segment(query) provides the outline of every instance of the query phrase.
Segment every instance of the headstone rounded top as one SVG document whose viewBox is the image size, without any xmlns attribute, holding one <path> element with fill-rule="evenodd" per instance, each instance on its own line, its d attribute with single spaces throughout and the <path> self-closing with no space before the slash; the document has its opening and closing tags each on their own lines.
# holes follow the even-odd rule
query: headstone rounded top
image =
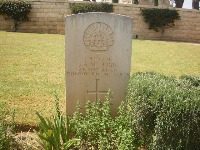
<svg viewBox="0 0 200 150">
<path fill-rule="evenodd" d="M 74 14 L 66 15 L 66 17 L 70 17 L 72 19 L 78 17 L 78 18 L 81 17 L 79 18 L 86 17 L 90 16 L 91 17 L 95 16 L 95 20 L 96 18 L 97 20 L 98 16 L 105 18 L 115 17 L 120 18 L 122 17 L 124 19 L 134 19 L 132 17 L 120 14 L 111 13 L 103 12 L 85 12 L 87 13 L 82 13 Z"/>
<path fill-rule="evenodd" d="M 112 46 L 114 42 L 114 38 L 112 28 L 108 25 L 104 23 L 100 22 L 96 22 L 88 26 L 85 31 L 83 37 L 84 44 L 90 51 L 95 52 L 103 52 L 108 51 L 108 49 Z"/>
</svg>

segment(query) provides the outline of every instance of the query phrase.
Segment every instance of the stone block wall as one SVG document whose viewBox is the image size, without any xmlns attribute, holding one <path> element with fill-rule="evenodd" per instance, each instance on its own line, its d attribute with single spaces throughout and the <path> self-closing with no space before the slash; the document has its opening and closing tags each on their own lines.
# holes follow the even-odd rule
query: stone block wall
<svg viewBox="0 0 200 150">
<path fill-rule="evenodd" d="M 62 34 L 64 34 L 64 17 L 69 14 L 69 2 L 68 4 L 67 0 L 29 0 L 29 3 L 30 1 L 32 7 L 31 11 L 29 15 L 29 20 L 30 21 L 21 23 L 17 31 L 20 32 L 40 33 Z M 2 30 L 11 31 L 12 29 L 13 23 L 12 25 L 12 20 L 6 19 L 6 20 L 2 17 L 4 16 L 0 16 L 0 30 Z"/>
<path fill-rule="evenodd" d="M 165 31 L 163 35 L 159 32 L 155 32 L 154 30 L 149 30 L 148 28 L 148 24 L 144 22 L 143 17 L 140 10 L 143 8 L 160 8 L 158 7 L 153 6 L 127 5 L 123 5 L 115 4 L 114 7 L 114 13 L 119 14 L 121 14 L 129 16 L 133 18 L 133 39 L 137 34 L 138 38 L 147 39 L 154 39 L 171 40 L 180 41 L 195 42 L 200 43 L 200 11 L 198 10 L 184 9 L 177 9 L 181 17 L 181 20 L 175 21 L 175 26 L 171 28 L 165 29 Z"/>
<path fill-rule="evenodd" d="M 131 4 L 114 4 L 114 13 L 119 14 L 125 15 L 129 16 L 133 18 L 133 38 L 137 37 L 140 39 L 153 39 L 174 40 L 179 41 L 196 42 L 200 43 L 200 11 L 198 10 L 177 9 L 181 16 L 181 20 L 175 22 L 175 27 L 170 28 L 165 30 L 163 37 L 160 32 L 156 32 L 153 30 L 149 30 L 147 25 L 144 21 L 140 11 L 143 8 L 147 8 L 158 7 L 152 6 L 139 5 Z M 31 21 L 25 22 L 19 25 L 18 32 L 42 33 L 60 34 L 64 34 L 64 24 L 65 16 L 70 14 L 69 4 L 68 0 L 29 0 L 32 6 L 31 12 L 29 16 Z M 0 15 L 0 30 L 11 31 L 13 25 L 11 20 L 7 19 L 5 20 L 3 16 Z"/>
</svg>

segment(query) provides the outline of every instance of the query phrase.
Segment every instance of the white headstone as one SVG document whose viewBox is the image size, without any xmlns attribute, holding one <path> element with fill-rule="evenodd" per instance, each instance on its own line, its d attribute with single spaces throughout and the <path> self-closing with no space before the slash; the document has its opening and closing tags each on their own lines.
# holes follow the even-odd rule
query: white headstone
<svg viewBox="0 0 200 150">
<path fill-rule="evenodd" d="M 66 100 L 67 114 L 69 115 L 73 114 L 76 109 L 76 102 L 79 100 L 83 109 L 83 113 L 86 112 L 84 108 L 87 100 L 94 101 L 100 100 L 104 100 L 107 92 L 109 89 L 113 92 L 112 96 L 113 98 L 111 102 L 112 115 L 116 115 L 117 109 L 121 102 L 125 99 L 125 95 L 127 84 L 129 79 L 130 71 L 131 60 L 132 40 L 132 18 L 120 15 L 105 13 L 86 13 L 84 14 L 80 14 L 68 16 L 67 15 L 65 25 L 66 34 L 65 32 L 66 37 L 65 42 L 66 46 L 66 58 L 65 62 L 66 64 L 65 68 L 66 72 Z"/>
<path fill-rule="evenodd" d="M 112 3 L 112 0 L 104 0 L 101 2 Z"/>
<path fill-rule="evenodd" d="M 134 0 L 119 0 L 118 4 L 119 3 L 124 4 L 133 4 L 134 2 Z"/>
<path fill-rule="evenodd" d="M 152 0 L 139 0 L 139 5 L 153 5 L 153 4 Z"/>
</svg>

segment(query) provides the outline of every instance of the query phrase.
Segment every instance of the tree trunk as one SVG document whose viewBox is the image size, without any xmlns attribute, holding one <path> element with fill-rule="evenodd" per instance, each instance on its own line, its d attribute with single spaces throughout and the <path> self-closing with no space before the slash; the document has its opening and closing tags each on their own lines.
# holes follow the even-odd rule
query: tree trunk
<svg viewBox="0 0 200 150">
<path fill-rule="evenodd" d="M 160 29 L 161 35 L 161 39 L 163 39 L 164 35 L 165 27 L 161 27 Z"/>
<path fill-rule="evenodd" d="M 192 0 L 192 8 L 195 9 L 199 10 L 199 0 Z"/>
<path fill-rule="evenodd" d="M 13 25 L 12 30 L 14 32 L 16 32 L 17 31 L 19 23 L 17 22 L 19 21 L 13 20 L 14 27 Z"/>
<path fill-rule="evenodd" d="M 176 8 L 182 8 L 184 1 L 185 0 L 175 0 L 176 6 Z"/>
</svg>

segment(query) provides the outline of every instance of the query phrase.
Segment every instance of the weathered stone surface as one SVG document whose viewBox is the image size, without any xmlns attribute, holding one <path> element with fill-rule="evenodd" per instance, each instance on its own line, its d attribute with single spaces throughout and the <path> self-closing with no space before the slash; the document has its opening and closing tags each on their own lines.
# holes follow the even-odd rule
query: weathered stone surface
<svg viewBox="0 0 200 150">
<path fill-rule="evenodd" d="M 79 99 L 84 114 L 84 109 L 86 101 L 89 100 L 91 101 L 104 100 L 107 92 L 109 89 L 113 92 L 112 96 L 113 96 L 111 108 L 113 116 L 117 113 L 117 109 L 121 102 L 125 97 L 125 93 L 127 85 L 129 79 L 130 69 L 131 56 L 132 38 L 132 18 L 120 15 L 104 13 L 86 13 L 84 14 L 80 14 L 68 16 L 66 18 L 66 27 L 65 25 L 66 36 L 66 96 L 67 114 L 71 115 L 76 109 L 76 103 Z"/>
</svg>

